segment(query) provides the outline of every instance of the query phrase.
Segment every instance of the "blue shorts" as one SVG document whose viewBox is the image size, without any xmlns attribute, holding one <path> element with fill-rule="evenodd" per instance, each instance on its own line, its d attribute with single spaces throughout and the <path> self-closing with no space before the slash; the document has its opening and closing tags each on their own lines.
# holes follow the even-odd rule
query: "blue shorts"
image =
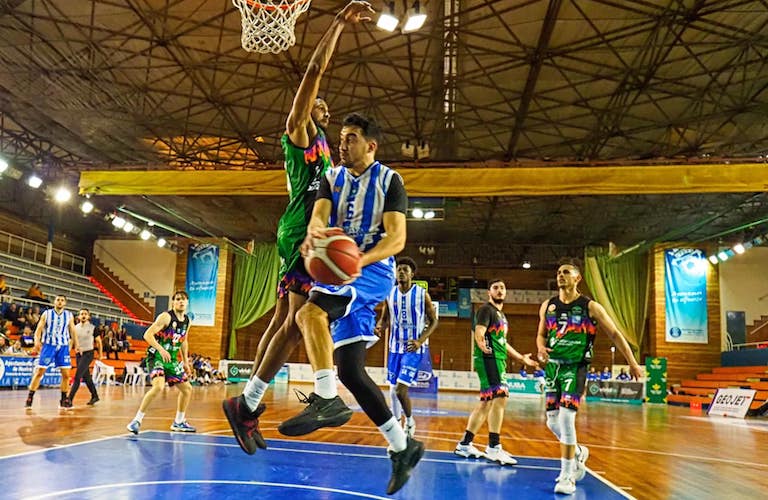
<svg viewBox="0 0 768 500">
<path fill-rule="evenodd" d="M 387 367 L 388 371 L 387 380 L 392 385 L 399 383 L 407 386 L 411 386 L 416 378 L 418 372 L 418 368 L 421 362 L 423 356 L 423 352 L 411 352 L 401 353 L 389 352 Z"/>
<path fill-rule="evenodd" d="M 361 341 L 366 341 L 369 348 L 380 339 L 374 332 L 376 321 L 375 307 L 387 297 L 395 284 L 395 267 L 393 257 L 364 267 L 360 276 L 351 283 L 346 285 L 328 285 L 316 282 L 310 292 L 347 298 L 349 300 L 342 315 L 330 324 L 331 333 L 335 348 Z"/>
<path fill-rule="evenodd" d="M 69 346 L 56 346 L 47 344 L 43 344 L 36 365 L 38 367 L 47 367 L 52 364 L 56 367 L 67 368 L 71 368 L 71 359 Z"/>
</svg>

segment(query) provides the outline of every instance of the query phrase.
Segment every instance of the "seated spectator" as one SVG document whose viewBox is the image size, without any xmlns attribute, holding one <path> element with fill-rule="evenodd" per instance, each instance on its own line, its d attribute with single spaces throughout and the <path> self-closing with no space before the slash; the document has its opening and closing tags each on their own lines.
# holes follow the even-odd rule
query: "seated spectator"
<svg viewBox="0 0 768 500">
<path fill-rule="evenodd" d="M 10 348 L 9 340 L 7 337 L 0 335 L 0 355 L 5 355 L 12 354 L 9 352 Z"/>
<path fill-rule="evenodd" d="M 606 366 L 600 375 L 600 380 L 609 380 L 612 378 L 612 374 L 609 368 Z"/>
<path fill-rule="evenodd" d="M 8 306 L 8 308 L 4 311 L 3 315 L 7 322 L 14 324 L 18 321 L 19 314 L 19 310 L 18 306 L 15 302 L 11 302 Z"/>
<path fill-rule="evenodd" d="M 34 346 L 34 333 L 32 329 L 27 324 L 21 333 L 21 343 L 22 347 L 28 348 Z"/>
<path fill-rule="evenodd" d="M 26 325 L 27 327 L 26 316 L 26 311 L 24 307 L 19 306 L 17 310 L 16 319 L 12 321 L 12 325 L 14 325 L 19 331 L 23 330 Z"/>
<path fill-rule="evenodd" d="M 616 377 L 617 380 L 622 381 L 627 381 L 631 380 L 631 376 L 627 373 L 625 368 L 621 368 L 620 370 L 620 374 Z"/>
<path fill-rule="evenodd" d="M 37 283 L 33 283 L 30 287 L 27 292 L 27 294 L 23 297 L 28 299 L 35 300 L 43 302 L 49 302 L 49 301 Z"/>
<path fill-rule="evenodd" d="M 22 347 L 21 341 L 17 339 L 10 348 L 9 353 L 15 355 L 21 356 L 25 356 L 28 354 L 27 353 Z"/>
<path fill-rule="evenodd" d="M 127 332 L 124 326 L 117 331 L 116 336 L 118 347 L 120 351 L 128 351 L 129 345 L 127 337 Z"/>
<path fill-rule="evenodd" d="M 587 380 L 591 380 L 595 381 L 600 380 L 600 376 L 596 371 L 596 370 L 594 366 L 590 366 L 589 371 L 587 375 Z"/>
<path fill-rule="evenodd" d="M 115 332 L 110 327 L 107 332 L 106 336 L 103 341 L 103 349 L 106 354 L 106 358 L 110 360 L 109 353 L 114 353 L 116 360 L 119 359 L 118 355 L 119 349 L 117 341 Z"/>
<path fill-rule="evenodd" d="M 10 290 L 6 282 L 5 276 L 4 275 L 0 275 L 0 295 L 10 295 Z"/>
<path fill-rule="evenodd" d="M 28 319 L 27 323 L 34 331 L 40 318 L 40 306 L 36 304 L 33 304 L 30 309 L 31 311 L 31 323 L 29 319 Z"/>
</svg>

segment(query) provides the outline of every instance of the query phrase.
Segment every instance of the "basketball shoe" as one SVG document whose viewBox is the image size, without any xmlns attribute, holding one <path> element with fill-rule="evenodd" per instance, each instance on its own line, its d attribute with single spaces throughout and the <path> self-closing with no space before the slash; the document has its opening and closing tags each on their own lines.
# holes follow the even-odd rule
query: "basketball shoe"
<svg viewBox="0 0 768 500">
<path fill-rule="evenodd" d="M 577 445 L 576 452 L 576 469 L 573 478 L 574 482 L 581 481 L 585 477 L 586 473 L 586 462 L 589 456 L 589 449 L 585 446 Z"/>
<path fill-rule="evenodd" d="M 134 419 L 126 426 L 127 430 L 131 432 L 136 435 L 138 435 L 140 429 L 141 423 L 138 421 Z"/>
<path fill-rule="evenodd" d="M 459 456 L 466 458 L 480 458 L 485 455 L 471 443 L 465 445 L 460 442 L 456 446 L 454 453 Z"/>
<path fill-rule="evenodd" d="M 510 454 L 503 450 L 500 444 L 493 447 L 489 446 L 487 447 L 484 455 L 488 460 L 493 462 L 497 462 L 501 465 L 517 465 L 517 460 L 513 458 Z"/>
<path fill-rule="evenodd" d="M 424 444 L 416 440 L 408 437 L 406 449 L 399 452 L 388 451 L 392 462 L 392 474 L 387 487 L 387 494 L 392 495 L 403 487 L 408 480 L 412 470 L 417 464 L 424 454 Z"/>
<path fill-rule="evenodd" d="M 557 482 L 554 488 L 554 492 L 556 493 L 569 495 L 574 493 L 576 489 L 575 483 L 572 477 L 566 476 L 561 476 Z"/>
<path fill-rule="evenodd" d="M 196 432 L 196 428 L 192 426 L 185 421 L 178 423 L 174 421 L 172 425 L 170 426 L 170 430 L 176 432 L 186 432 L 191 433 Z"/>
<path fill-rule="evenodd" d="M 351 419 L 352 411 L 339 396 L 329 399 L 323 398 L 312 392 L 308 397 L 299 391 L 295 390 L 300 401 L 308 405 L 300 414 L 280 424 L 278 430 L 285 436 L 299 436 L 307 434 L 323 427 L 338 427 L 345 424 Z"/>
<path fill-rule="evenodd" d="M 259 423 L 258 418 L 266 409 L 266 404 L 260 404 L 255 411 L 251 412 L 246 403 L 244 396 L 240 396 L 227 399 L 222 402 L 222 407 L 235 437 L 243 451 L 250 455 L 254 454 L 258 448 L 266 449 L 267 445 L 259 429 Z"/>
<path fill-rule="evenodd" d="M 67 397 L 65 397 L 60 400 L 59 405 L 59 409 L 66 409 L 64 410 L 72 409 L 73 407 L 71 400 Z"/>
</svg>

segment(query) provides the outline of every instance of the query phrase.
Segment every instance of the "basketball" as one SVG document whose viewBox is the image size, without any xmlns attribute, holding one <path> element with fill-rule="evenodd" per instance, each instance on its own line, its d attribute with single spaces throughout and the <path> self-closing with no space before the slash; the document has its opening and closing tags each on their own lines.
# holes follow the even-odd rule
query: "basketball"
<svg viewBox="0 0 768 500">
<path fill-rule="evenodd" d="M 314 248 L 305 259 L 305 266 L 308 273 L 314 280 L 324 284 L 339 285 L 349 282 L 354 279 L 359 271 L 359 264 L 362 255 L 355 241 L 340 230 L 329 234 L 326 238 L 314 240 Z"/>
</svg>

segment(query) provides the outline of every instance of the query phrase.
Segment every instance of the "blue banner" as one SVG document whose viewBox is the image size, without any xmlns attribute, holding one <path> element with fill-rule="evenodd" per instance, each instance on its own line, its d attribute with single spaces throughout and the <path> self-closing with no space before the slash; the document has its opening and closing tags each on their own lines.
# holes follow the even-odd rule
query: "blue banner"
<svg viewBox="0 0 768 500">
<path fill-rule="evenodd" d="M 219 252 L 219 247 L 212 244 L 190 244 L 187 263 L 186 288 L 189 295 L 189 315 L 195 326 L 215 326 L 215 317 Z"/>
<path fill-rule="evenodd" d="M 0 356 L 0 386 L 5 387 L 27 387 L 31 381 L 37 358 L 36 357 L 10 356 Z M 41 381 L 41 385 L 46 386 L 59 386 L 61 382 L 61 374 L 59 368 L 48 366 Z"/>
<path fill-rule="evenodd" d="M 707 274 L 708 264 L 705 253 L 700 249 L 669 249 L 665 251 L 665 287 L 666 309 L 666 342 L 699 343 L 706 344 L 708 340 L 707 323 Z"/>
<path fill-rule="evenodd" d="M 442 301 L 438 303 L 438 313 L 440 318 L 447 317 L 458 317 L 457 302 L 453 301 L 444 302 Z"/>
<path fill-rule="evenodd" d="M 472 317 L 472 306 L 471 293 L 470 289 L 466 288 L 458 288 L 458 297 L 457 312 L 459 318 L 466 318 L 468 319 Z"/>
</svg>

